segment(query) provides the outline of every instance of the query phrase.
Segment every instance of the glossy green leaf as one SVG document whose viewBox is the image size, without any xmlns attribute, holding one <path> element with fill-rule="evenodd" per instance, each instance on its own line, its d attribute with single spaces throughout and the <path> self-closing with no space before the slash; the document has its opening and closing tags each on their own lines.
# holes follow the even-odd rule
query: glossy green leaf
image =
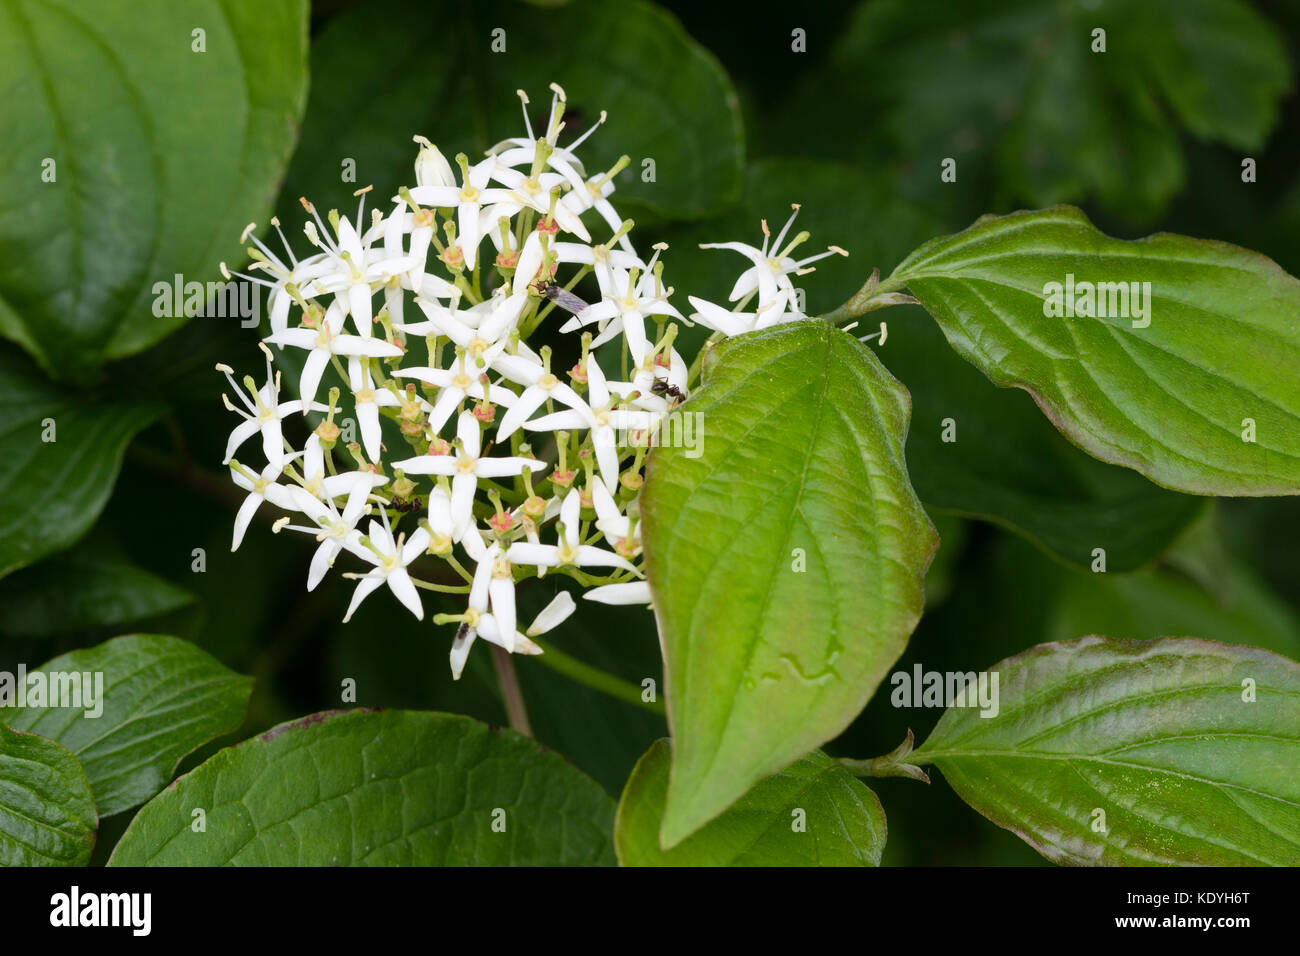
<svg viewBox="0 0 1300 956">
<path fill-rule="evenodd" d="M 0 84 L 7 106 L 0 118 L 0 139 L 9 145 L 8 160 L 0 174 L 0 193 L 6 197 L 0 233 L 0 333 L 23 344 L 45 368 L 66 379 L 84 376 L 103 360 L 138 352 L 187 320 L 182 308 L 155 308 L 154 283 L 219 281 L 218 263 L 237 254 L 244 225 L 267 211 L 292 150 L 306 95 L 306 0 L 276 0 L 255 4 L 216 0 L 179 4 L 158 0 L 88 7 L 68 0 L 6 0 L 0 4 Z"/>
<path fill-rule="evenodd" d="M 73 755 L 59 744 L 36 735 L 14 731 L 0 723 L 0 866 L 83 866 L 90 860 L 98 823 L 95 804 L 85 773 Z"/>
<path fill-rule="evenodd" d="M 426 712 L 357 710 L 316 714 L 276 728 L 212 757 L 142 808 L 115 849 L 111 865 L 581 865 L 614 863 L 611 831 L 614 805 L 598 785 L 555 754 L 512 732 L 497 730 L 465 717 Z M 193 810 L 205 811 L 207 832 L 193 832 Z"/>
<path fill-rule="evenodd" d="M 877 351 L 882 362 L 908 389 L 914 402 L 906 458 L 915 489 L 928 509 L 987 520 L 1020 532 L 1051 553 L 1075 564 L 1091 564 L 1094 548 L 1105 548 L 1109 569 L 1124 570 L 1144 565 L 1161 553 L 1202 506 L 1202 502 L 1160 488 L 1127 469 L 1098 462 L 1070 444 L 1042 416 L 1026 394 L 997 388 L 949 348 L 940 331 L 918 308 L 902 307 L 866 315 L 855 335 L 873 331 L 880 319 L 888 323 L 888 339 Z M 810 230 L 809 254 L 834 243 L 850 253 L 819 260 L 816 271 L 799 279 L 810 315 L 830 311 L 856 292 L 871 269 L 899 261 L 919 244 L 944 231 L 933 219 L 898 197 L 880 176 L 842 163 L 808 160 L 764 159 L 750 164 L 741 201 L 723 217 L 671 230 L 667 277 L 676 288 L 715 301 L 725 301 L 743 261 L 733 251 L 695 251 L 696 244 L 734 238 L 757 241 L 761 219 L 778 229 L 793 202 L 801 205 L 796 228 Z M 682 339 L 702 342 L 708 330 L 683 329 Z M 955 431 L 946 436 L 946 419 L 952 419 Z"/>
<path fill-rule="evenodd" d="M 132 436 L 161 413 L 161 406 L 135 403 L 116 404 L 102 396 L 75 395 L 46 381 L 37 369 L 13 347 L 0 344 L 0 442 L 7 452 L 0 462 L 0 576 L 74 544 L 90 527 L 108 500 L 120 466 L 122 453 Z"/>
<path fill-rule="evenodd" d="M 147 801 L 171 780 L 181 759 L 208 741 L 237 730 L 244 719 L 252 689 L 252 679 L 232 672 L 198 647 L 174 637 L 158 635 L 134 635 L 115 638 L 97 646 L 59 656 L 32 671 L 82 676 L 84 707 L 25 707 L 3 714 L 10 727 L 43 735 L 67 747 L 80 760 L 89 778 L 101 816 L 108 816 Z M 89 701 L 85 675 L 103 675 L 93 680 L 94 702 Z"/>
<path fill-rule="evenodd" d="M 0 579 L 0 605 L 6 609 L 0 624 L 0 633 L 27 636 L 40 636 L 104 628 L 116 628 L 173 611 L 196 600 L 193 594 L 133 564 L 126 556 L 101 547 L 87 548 L 83 546 Z"/>
<path fill-rule="evenodd" d="M 615 820 L 615 844 L 622 866 L 878 866 L 886 837 L 886 821 L 880 802 L 873 792 L 824 753 L 814 752 L 762 781 L 718 817 L 668 851 L 660 848 L 659 831 L 668 790 L 671 749 L 669 742 L 661 739 L 639 761 L 623 792 Z"/>
<path fill-rule="evenodd" d="M 839 733 L 857 715 L 900 652 L 920 616 L 924 576 L 938 540 L 908 481 L 903 445 L 908 425 L 909 396 L 863 344 L 821 322 L 809 321 L 729 339 L 718 348 L 706 382 L 683 409 L 698 417 L 702 446 L 657 448 L 650 456 L 642 502 L 646 559 L 666 663 L 666 695 L 674 748 L 672 778 L 662 829 L 663 845 L 672 846 L 721 812 L 751 787 Z"/>
<path fill-rule="evenodd" d="M 950 707 L 913 760 L 936 764 L 960 796 L 991 821 L 1013 831 L 1050 860 L 1077 865 L 1298 865 L 1300 856 L 1300 664 L 1267 651 L 1188 638 L 1133 641 L 1088 636 L 1075 641 L 1040 645 L 991 667 L 988 673 L 998 675 L 998 712 L 985 718 L 976 707 Z"/>
<path fill-rule="evenodd" d="M 1131 467 L 1168 488 L 1205 495 L 1268 495 L 1300 493 L 1300 392 L 1294 370 L 1300 366 L 1300 334 L 1294 318 L 1300 307 L 1300 283 L 1264 256 L 1226 244 L 1161 234 L 1138 241 L 1114 240 L 1098 232 L 1077 208 L 1059 207 L 982 219 L 963 232 L 925 244 L 899 265 L 888 285 L 906 286 L 936 319 L 953 347 L 999 385 L 1029 390 L 1048 417 L 1071 440 L 1097 458 Z M 1069 283 L 1113 284 L 1103 297 L 1109 317 L 1047 315 L 1055 297 L 1064 305 Z M 1138 289 L 1146 314 L 1131 299 L 1126 311 L 1118 290 L 1128 291 Z"/>
<path fill-rule="evenodd" d="M 612 5 L 591 0 L 543 10 L 497 0 L 471 5 L 415 0 L 380 0 L 334 16 L 312 44 L 313 81 L 301 148 L 291 168 L 281 206 L 287 223 L 300 221 L 297 197 L 305 194 L 321 207 L 353 208 L 352 189 L 374 183 L 377 196 L 393 196 L 400 185 L 413 185 L 414 134 L 426 135 L 451 159 L 460 151 L 473 158 L 504 138 L 525 135 L 517 88 L 530 95 L 529 113 L 535 131 L 545 129 L 551 98 L 550 83 L 560 83 L 568 97 L 564 143 L 586 131 L 607 110 L 608 120 L 581 148 L 588 176 L 607 170 L 626 152 L 632 163 L 618 178 L 615 201 L 626 216 L 636 207 L 675 217 L 699 217 L 727 206 L 739 193 L 744 150 L 739 108 L 732 85 L 712 55 L 692 40 L 672 15 L 641 0 Z M 344 161 L 355 160 L 355 186 L 341 179 Z"/>
<path fill-rule="evenodd" d="M 1093 459 L 1065 439 L 1046 420 L 1028 395 L 1014 389 L 999 389 L 949 348 L 939 328 L 913 306 L 878 313 L 889 320 L 889 338 L 880 352 L 882 362 L 908 387 L 913 399 L 913 418 L 907 447 L 908 467 L 918 494 L 928 508 L 985 520 L 1017 532 L 1048 552 L 1074 565 L 1091 566 L 1096 548 L 1105 550 L 1108 571 L 1124 571 L 1143 566 L 1164 552 L 1204 507 L 1205 500 L 1160 488 L 1133 471 Z"/>
</svg>

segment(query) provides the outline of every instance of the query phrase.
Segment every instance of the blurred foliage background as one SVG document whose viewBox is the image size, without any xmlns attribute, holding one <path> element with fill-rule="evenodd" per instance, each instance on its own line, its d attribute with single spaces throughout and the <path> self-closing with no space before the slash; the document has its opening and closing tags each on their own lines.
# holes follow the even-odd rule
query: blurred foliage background
<svg viewBox="0 0 1300 956">
<path fill-rule="evenodd" d="M 632 155 L 615 201 L 638 222 L 639 246 L 667 240 L 666 275 L 682 308 L 686 292 L 725 299 L 735 267 L 695 242 L 759 239 L 759 219 L 782 223 L 794 201 L 814 241 L 850 249 L 805 278 L 811 314 L 838 306 L 877 266 L 885 273 L 925 238 L 962 229 L 980 214 L 1076 202 L 1108 233 L 1130 238 L 1164 230 L 1237 243 L 1269 255 L 1293 275 L 1300 270 L 1300 127 L 1294 84 L 1300 5 L 1288 0 L 880 0 L 816 3 L 461 3 L 324 0 L 310 10 L 311 82 L 300 134 L 275 206 L 287 225 L 299 223 L 298 195 L 350 211 L 352 189 L 370 182 L 383 197 L 410 178 L 414 132 L 429 136 L 451 156 L 519 133 L 517 86 L 531 90 L 535 121 L 543 117 L 551 79 L 566 86 L 581 130 L 607 108 L 611 120 L 591 142 L 589 170 Z M 1205 501 L 1165 492 L 1134 473 L 1093 461 L 1056 434 L 1024 393 L 999 390 L 954 355 L 925 313 L 909 306 L 884 312 L 891 333 L 879 356 L 914 396 L 908 466 L 944 540 L 928 582 L 928 610 L 897 669 L 978 670 L 1038 642 L 1096 633 L 1133 638 L 1188 634 L 1300 655 L 1300 500 Z M 216 360 L 257 371 L 256 333 L 231 321 L 198 317 L 150 348 L 41 389 L 122 403 L 150 423 L 126 447 L 120 475 L 85 536 L 0 579 L 0 670 L 134 631 L 180 634 L 258 681 L 243 737 L 302 714 L 339 706 L 343 680 L 356 679 L 358 705 L 446 710 L 506 722 L 488 654 L 473 654 L 461 682 L 448 675 L 449 629 L 416 624 L 394 600 L 372 598 L 346 627 L 340 623 L 352 585 L 336 578 L 304 591 L 311 539 L 272 534 L 263 514 L 235 555 L 228 548 L 239 495 L 219 466 L 232 418 L 221 406 Z M 666 729 L 661 718 L 573 683 L 532 658 L 517 662 L 535 733 L 617 795 L 634 762 Z M 960 803 L 937 773 L 929 788 L 906 780 L 872 781 L 889 818 L 888 864 L 1037 864 L 1037 854 Z M 552 639 L 561 650 L 635 681 L 661 677 L 653 618 L 640 610 L 585 606 Z M 828 752 L 865 758 L 891 750 L 911 728 L 922 740 L 940 714 L 891 708 L 888 685 Z M 43 377 L 15 345 L 0 345 L 5 399 L 13 405 Z M 224 195 L 219 176 L 186 183 L 196 208 L 219 207 Z M 11 536 L 43 502 L 5 500 Z M 558 586 L 546 580 L 520 593 L 537 610 Z M 961 412 L 959 443 L 940 443 L 940 420 Z M 1111 555 L 1105 576 L 1086 566 L 1099 536 Z M 340 181 L 340 158 L 357 159 L 357 185 Z M 506 29 L 507 52 L 489 54 L 492 29 Z M 957 182 L 941 182 L 940 162 L 957 159 Z M 656 159 L 656 181 L 641 181 L 644 157 Z M 1096 27 L 1106 29 L 1106 53 L 1091 52 Z M 1255 160 L 1257 181 L 1242 182 L 1242 159 Z M 14 303 L 12 273 L 0 271 L 0 287 Z M 426 594 L 426 615 L 452 609 Z M 192 570 L 194 548 L 207 554 L 203 574 Z M 116 840 L 109 820 L 100 847 Z"/>
</svg>

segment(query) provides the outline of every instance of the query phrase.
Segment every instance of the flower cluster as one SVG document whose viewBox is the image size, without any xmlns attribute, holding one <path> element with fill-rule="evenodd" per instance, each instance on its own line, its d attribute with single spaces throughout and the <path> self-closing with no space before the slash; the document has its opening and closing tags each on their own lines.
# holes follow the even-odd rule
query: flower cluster
<svg viewBox="0 0 1300 956">
<path fill-rule="evenodd" d="M 651 595 L 640 569 L 641 535 L 638 499 L 645 456 L 661 422 L 686 397 L 695 373 L 674 347 L 681 313 L 670 303 L 658 246 L 643 260 L 609 198 L 628 157 L 592 176 L 574 152 L 606 119 L 561 147 L 566 96 L 556 85 L 545 135 L 534 135 L 523 91 L 525 136 L 503 141 L 475 164 L 458 154 L 455 169 L 431 142 L 416 136 L 415 186 L 401 189 L 387 212 L 366 209 L 368 189 L 359 190 L 355 221 L 331 210 L 324 218 L 304 199 L 306 237 L 316 252 L 298 259 L 274 220 L 287 254 L 281 259 L 247 229 L 250 280 L 269 288 L 265 385 L 220 366 L 239 404 L 224 396 L 227 407 L 245 418 L 230 435 L 225 457 L 234 482 L 248 494 L 235 521 L 232 549 L 238 547 L 256 510 L 265 501 L 287 513 L 272 526 L 317 539 L 306 588 L 315 589 L 344 551 L 362 563 L 346 621 L 366 597 L 384 585 L 417 618 L 424 617 L 420 589 L 467 595 L 464 613 L 435 616 L 435 622 L 457 624 L 450 661 L 456 677 L 478 637 L 515 653 L 541 653 L 533 639 L 565 620 L 575 605 L 564 591 L 525 629 L 517 621 L 515 586 L 528 577 L 560 572 L 579 582 L 588 601 L 648 605 Z M 766 231 L 762 247 L 725 243 L 750 261 L 732 291 L 733 310 L 691 296 L 692 318 L 722 337 L 803 318 L 791 279 L 820 257 L 792 258 L 806 232 L 785 243 L 794 215 L 773 241 Z M 557 325 L 577 361 L 564 370 L 550 347 L 529 347 L 529 338 L 548 321 Z M 271 345 L 297 377 L 297 399 L 284 399 Z M 287 441 L 282 423 L 302 416 L 311 432 L 300 450 Z M 258 470 L 233 457 L 257 434 L 266 463 Z M 592 276 L 600 298 L 588 305 L 573 290 Z"/>
</svg>

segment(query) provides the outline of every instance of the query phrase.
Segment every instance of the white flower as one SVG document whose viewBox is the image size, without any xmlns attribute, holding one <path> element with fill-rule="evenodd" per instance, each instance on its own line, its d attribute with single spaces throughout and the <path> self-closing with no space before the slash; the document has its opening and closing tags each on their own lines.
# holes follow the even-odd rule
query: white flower
<svg viewBox="0 0 1300 956">
<path fill-rule="evenodd" d="M 514 652 L 517 642 L 514 584 L 508 560 L 497 542 L 487 545 L 476 528 L 470 528 L 463 540 L 466 549 L 477 564 L 471 585 L 468 606 L 451 648 L 451 666 L 454 679 L 459 679 L 466 658 L 475 638 L 481 633 L 486 638 L 494 634 L 497 643 L 508 651 Z"/>
<path fill-rule="evenodd" d="M 537 471 L 547 467 L 546 463 L 534 459 L 519 457 L 480 458 L 481 436 L 479 423 L 472 411 L 465 411 L 459 416 L 457 430 L 459 445 L 454 455 L 427 455 L 410 458 L 394 463 L 392 467 L 411 475 L 444 475 L 452 478 L 451 507 L 454 540 L 459 540 L 472 521 L 473 502 L 479 479 L 517 476 L 525 470 Z"/>
<path fill-rule="evenodd" d="M 563 565 L 582 567 L 616 567 L 631 571 L 637 570 L 629 562 L 614 553 L 592 546 L 580 544 L 580 498 L 577 489 L 571 489 L 562 503 L 556 545 L 546 545 L 523 542 L 516 542 L 510 545 L 506 553 L 507 559 L 514 564 L 533 565 L 540 567 L 557 567 Z"/>
<path fill-rule="evenodd" d="M 302 488 L 289 488 L 296 509 L 304 513 L 316 524 L 316 528 L 291 524 L 286 517 L 276 524 L 275 530 L 286 528 L 315 536 L 320 543 L 310 563 L 307 590 L 314 590 L 334 562 L 337 556 L 347 542 L 360 547 L 360 532 L 355 528 L 366 509 L 368 496 L 374 485 L 363 472 L 351 472 L 346 475 L 332 476 L 349 479 L 348 499 L 341 514 L 330 498 L 319 499 Z"/>
<path fill-rule="evenodd" d="M 573 152 L 606 121 L 607 115 L 603 110 L 598 120 L 588 130 L 565 147 L 558 147 L 558 141 L 566 100 L 563 88 L 552 82 L 553 97 L 545 137 L 545 164 L 563 176 L 575 190 L 584 187 L 584 168 Z M 495 145 L 489 151 L 502 167 L 536 168 L 538 157 L 539 139 L 534 132 L 527 112 L 528 98 L 524 90 L 516 90 L 521 102 L 526 132 L 526 137 L 511 138 Z"/>
<path fill-rule="evenodd" d="M 608 489 L 613 493 L 617 486 L 619 474 L 618 432 L 649 430 L 653 426 L 656 417 L 650 412 L 615 408 L 603 373 L 594 356 L 589 355 L 586 362 L 588 382 L 588 399 L 584 406 L 546 415 L 524 423 L 524 427 L 531 431 L 571 430 L 590 429 L 600 474 Z"/>
<path fill-rule="evenodd" d="M 607 383 L 610 391 L 623 397 L 633 406 L 662 415 L 670 409 L 670 403 L 665 396 L 670 388 L 682 395 L 686 395 L 689 370 L 683 358 L 675 350 L 669 349 L 668 367 L 658 364 L 655 356 L 650 356 L 640 364 L 631 382 L 621 382 L 611 381 Z M 655 392 L 658 387 L 664 396 Z"/>
<path fill-rule="evenodd" d="M 551 399 L 557 400 L 572 409 L 583 411 L 588 405 L 569 385 L 564 383 L 546 367 L 521 356 L 502 355 L 495 360 L 494 368 L 513 381 L 527 386 L 502 418 L 496 433 L 496 441 L 502 442 L 509 438 L 527 419 L 537 409 Z"/>
<path fill-rule="evenodd" d="M 593 505 L 597 515 L 596 526 L 616 549 L 625 554 L 634 554 L 640 550 L 640 524 L 636 524 L 634 529 L 632 519 L 622 513 L 612 496 L 602 483 L 595 483 L 592 488 Z"/>
<path fill-rule="evenodd" d="M 555 199 L 551 193 L 565 183 L 565 177 L 557 173 L 540 173 L 535 177 L 507 167 L 496 167 L 492 173 L 494 179 L 508 187 L 507 201 L 516 205 L 529 207 L 545 216 L 551 216 L 558 227 L 577 236 L 586 242 L 591 242 L 591 236 L 579 217 L 567 206 Z"/>
<path fill-rule="evenodd" d="M 403 536 L 394 541 L 385 509 L 380 508 L 382 523 L 371 519 L 369 525 L 368 544 L 361 538 L 344 537 L 343 545 L 350 552 L 375 565 L 375 569 L 363 575 L 354 575 L 359 581 L 343 622 L 347 622 L 363 600 L 385 583 L 397 598 L 418 619 L 422 619 L 423 611 L 417 590 L 405 568 L 424 552 L 429 544 L 429 534 L 421 527 L 407 539 Z"/>
<path fill-rule="evenodd" d="M 381 456 L 382 434 L 379 418 L 378 406 L 399 407 L 403 404 L 400 397 L 389 388 L 376 388 L 373 384 L 368 364 L 364 364 L 359 357 L 351 357 L 348 364 L 349 382 L 355 402 L 355 411 L 362 438 L 362 445 L 370 462 L 378 462 Z"/>
<path fill-rule="evenodd" d="M 287 459 L 281 425 L 284 418 L 296 411 L 328 411 L 327 407 L 318 403 L 279 402 L 279 375 L 271 370 L 271 351 L 263 345 L 267 358 L 267 383 L 259 390 L 250 376 L 245 377 L 245 388 L 241 389 L 233 378 L 233 369 L 220 363 L 216 366 L 226 377 L 248 411 L 236 407 L 224 393 L 223 400 L 227 408 L 246 419 L 234 429 L 228 439 L 223 464 L 229 464 L 236 450 L 253 434 L 261 433 L 263 450 L 269 464 L 281 468 Z"/>
<path fill-rule="evenodd" d="M 630 157 L 624 155 L 611 169 L 600 175 L 587 180 L 580 187 L 576 187 L 561 199 L 561 204 L 577 215 L 593 207 L 613 232 L 619 233 L 623 223 L 608 198 L 615 190 L 613 180 L 629 163 Z M 635 256 L 635 250 L 625 230 L 618 237 L 617 241 L 623 253 Z"/>
<path fill-rule="evenodd" d="M 754 264 L 743 272 L 733 287 L 729 300 L 735 302 L 757 291 L 759 295 L 758 310 L 775 309 L 777 316 L 784 314 L 786 307 L 795 300 L 795 290 L 789 277 L 792 273 L 801 275 L 810 270 L 811 263 L 832 255 L 848 255 L 846 251 L 834 245 L 825 252 L 797 261 L 789 255 L 796 247 L 809 238 L 809 232 L 801 232 L 783 249 L 782 244 L 799 211 L 799 206 L 793 203 L 791 216 L 773 242 L 765 219 L 761 222 L 764 239 L 761 248 L 738 242 L 702 244 L 702 249 L 728 249 L 741 253 Z"/>
<path fill-rule="evenodd" d="M 706 300 L 693 296 L 687 298 L 697 311 L 691 315 L 691 319 L 715 331 L 720 332 L 729 337 L 782 324 L 807 319 L 801 314 L 796 312 L 786 313 L 772 306 L 764 307 L 755 312 L 742 312 L 730 311 Z"/>
<path fill-rule="evenodd" d="M 455 186 L 455 178 L 452 168 L 440 150 L 425 137 L 416 135 L 413 140 L 422 146 L 415 162 L 416 181 L 419 186 L 442 187 Z"/>
<path fill-rule="evenodd" d="M 435 333 L 446 337 L 467 352 L 477 365 L 484 366 L 507 345 L 528 297 L 526 292 L 508 293 L 503 288 L 484 302 L 465 310 L 458 309 L 455 304 L 449 307 L 422 299 L 415 300 L 428 319 L 424 322 L 404 324 L 401 329 L 409 334 L 424 335 Z"/>
<path fill-rule="evenodd" d="M 638 269 L 625 270 L 607 259 L 597 271 L 603 295 L 603 300 L 584 309 L 561 326 L 561 332 L 568 332 L 596 322 L 601 322 L 601 333 L 592 343 L 593 347 L 599 346 L 621 331 L 635 363 L 641 363 L 650 349 L 643 322 L 647 316 L 661 315 L 682 319 L 680 312 L 666 300 L 672 290 L 663 288 L 660 271 L 655 268 L 661 247 L 656 247 L 656 252 L 642 275 Z"/>
<path fill-rule="evenodd" d="M 319 320 L 320 327 L 315 329 L 304 326 L 274 332 L 264 340 L 282 347 L 286 345 L 309 350 L 300 378 L 299 387 L 304 415 L 315 396 L 322 376 L 332 356 L 352 357 L 367 356 L 375 358 L 400 357 L 403 349 L 381 339 L 342 333 L 345 312 L 337 301 L 327 309 Z"/>
<path fill-rule="evenodd" d="M 409 191 L 413 201 L 424 206 L 457 209 L 457 241 L 464 257 L 465 268 L 472 270 L 475 265 L 477 250 L 481 237 L 480 215 L 483 206 L 513 201 L 508 190 L 487 188 L 497 165 L 495 157 L 490 157 L 471 167 L 462 153 L 456 158 L 462 169 L 462 185 L 420 185 Z"/>
<path fill-rule="evenodd" d="M 288 314 L 296 298 L 302 300 L 297 288 L 330 271 L 332 267 L 327 254 L 321 252 L 298 261 L 281 229 L 278 218 L 272 217 L 271 222 L 279 235 L 291 263 L 287 265 L 255 236 L 256 223 L 249 223 L 241 237 L 241 241 L 251 241 L 256 248 L 246 248 L 252 263 L 248 271 L 260 270 L 274 276 L 274 281 L 228 270 L 225 263 L 221 263 L 222 276 L 228 280 L 234 275 L 261 286 L 269 287 L 268 302 L 270 310 L 270 324 L 273 331 L 279 331 L 287 327 Z"/>
<path fill-rule="evenodd" d="M 583 593 L 584 599 L 599 603 L 614 605 L 652 604 L 650 588 L 648 582 L 636 581 L 598 586 Z"/>
<path fill-rule="evenodd" d="M 483 385 L 479 371 L 468 369 L 466 356 L 463 352 L 455 357 L 453 370 L 443 370 L 420 366 L 397 370 L 393 376 L 401 378 L 415 378 L 440 389 L 437 400 L 429 414 L 429 426 L 436 435 L 466 397 L 510 407 L 515 401 L 515 394 L 502 385 Z"/>
<path fill-rule="evenodd" d="M 296 505 L 288 487 L 277 483 L 277 478 L 281 475 L 283 463 L 266 465 L 260 474 L 254 473 L 233 459 L 230 463 L 232 481 L 249 494 L 238 510 L 234 524 L 231 551 L 237 550 L 240 545 L 253 516 L 263 501 L 268 501 L 284 510 L 296 510 Z"/>
<path fill-rule="evenodd" d="M 408 255 L 391 256 L 385 248 L 372 248 L 373 239 L 381 233 L 371 230 L 360 233 L 366 188 L 357 192 L 361 197 L 357 225 L 333 211 L 330 215 L 335 234 L 333 241 L 312 204 L 303 200 L 303 205 L 314 218 L 315 224 L 308 222 L 305 231 L 310 241 L 324 250 L 331 258 L 333 270 L 311 281 L 301 292 L 306 296 L 328 293 L 335 294 L 352 317 L 357 332 L 364 338 L 373 335 L 373 287 L 384 285 L 392 278 L 410 271 L 417 263 Z"/>
</svg>

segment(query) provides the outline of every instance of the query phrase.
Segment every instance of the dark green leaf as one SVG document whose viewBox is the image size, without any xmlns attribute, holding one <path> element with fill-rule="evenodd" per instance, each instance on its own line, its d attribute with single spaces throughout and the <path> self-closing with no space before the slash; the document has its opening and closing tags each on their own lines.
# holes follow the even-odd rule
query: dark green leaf
<svg viewBox="0 0 1300 956">
<path fill-rule="evenodd" d="M 100 548 L 82 548 L 51 558 L 0 580 L 0 605 L 7 609 L 0 630 L 9 635 L 38 636 L 103 628 L 117 628 L 178 609 L 196 600 L 193 594 L 137 566 L 122 554 Z"/>
<path fill-rule="evenodd" d="M 1040 645 L 993 666 L 987 673 L 998 676 L 998 712 L 987 718 L 977 706 L 950 707 L 913 761 L 935 763 L 955 790 L 981 814 L 1019 835 L 1050 860 L 1077 865 L 1117 864 L 1300 865 L 1300 664 L 1266 651 L 1188 638 L 1133 641 L 1088 636 L 1075 641 Z"/>
<path fill-rule="evenodd" d="M 302 0 L 272 0 L 256 4 L 214 0 L 177 4 L 161 0 L 106 5 L 8 0 L 0 5 L 0 84 L 8 104 L 0 118 L 0 139 L 11 146 L 0 180 L 0 192 L 12 199 L 0 224 L 0 333 L 23 344 L 47 370 L 67 379 L 84 376 L 103 360 L 142 350 L 188 319 L 177 303 L 155 310 L 154 284 L 219 280 L 218 263 L 237 254 L 242 227 L 267 211 L 292 148 L 305 98 L 307 4 Z M 203 52 L 196 51 L 195 30 L 203 30 Z"/>
<path fill-rule="evenodd" d="M 1056 431 L 1027 396 L 1018 390 L 997 388 L 949 348 L 938 327 L 912 306 L 874 314 L 888 316 L 890 333 L 880 359 L 908 387 L 913 399 L 913 421 L 907 446 L 909 473 L 926 507 L 990 521 L 1025 536 L 1046 551 L 1076 565 L 1091 566 L 1096 548 L 1104 549 L 1108 571 L 1126 571 L 1146 564 L 1161 554 L 1204 507 L 1204 500 L 1162 489 L 1131 470 L 1099 462 L 1076 448 Z"/>
<path fill-rule="evenodd" d="M 1300 306 L 1300 283 L 1264 256 L 1226 244 L 1161 234 L 1134 242 L 1104 237 L 1076 208 L 1058 207 L 981 219 L 964 232 L 927 243 L 899 265 L 887 286 L 906 286 L 937 320 L 952 346 L 999 385 L 1025 388 L 1065 436 L 1099 459 L 1132 467 L 1163 486 L 1196 494 L 1252 496 L 1300 493 L 1300 392 L 1294 371 L 1300 364 L 1300 335 L 1294 317 Z M 1113 285 L 1103 296 L 1107 317 L 1054 313 L 1082 283 Z M 1135 282 L 1145 309 L 1127 295 Z"/>
<path fill-rule="evenodd" d="M 115 404 L 98 396 L 77 395 L 48 383 L 28 360 L 11 347 L 0 345 L 0 441 L 8 452 L 0 462 L 0 576 L 70 546 L 86 532 L 107 502 L 120 466 L 123 449 L 133 435 L 161 413 L 159 405 Z"/>
<path fill-rule="evenodd" d="M 180 760 L 202 744 L 237 729 L 243 721 L 252 687 L 252 678 L 237 675 L 197 647 L 173 637 L 154 635 L 121 636 L 92 648 L 75 651 L 53 659 L 36 670 L 49 674 L 81 675 L 84 707 L 28 707 L 4 714 L 11 728 L 42 734 L 68 748 L 85 768 L 101 815 L 108 816 L 147 801 L 170 781 Z M 93 680 L 94 704 L 87 700 L 86 678 Z"/>
<path fill-rule="evenodd" d="M 21 733 L 0 724 L 0 866 L 81 866 L 88 862 L 94 845 L 97 822 L 96 808 L 85 773 L 73 755 L 59 744 L 33 734 Z"/>
<path fill-rule="evenodd" d="M 612 803 L 595 782 L 524 737 L 459 716 L 410 711 L 320 713 L 285 725 L 217 754 L 143 807 L 114 851 L 111 865 L 563 865 L 612 863 Z M 206 833 L 192 830 L 197 809 L 205 811 Z"/>
<path fill-rule="evenodd" d="M 627 153 L 632 163 L 617 180 L 616 204 L 627 216 L 635 206 L 673 217 L 699 217 L 724 207 L 738 196 L 742 174 L 743 136 L 735 91 L 712 55 L 693 41 L 669 13 L 640 0 L 611 5 L 590 0 L 546 10 L 499 2 L 462 5 L 401 0 L 384 0 L 355 8 L 333 19 L 312 44 L 313 83 L 301 147 L 291 169 L 281 207 L 288 223 L 301 219 L 296 197 L 306 195 L 322 208 L 352 204 L 353 185 L 340 179 L 345 159 L 355 160 L 356 185 L 373 184 L 384 199 L 414 181 L 415 133 L 430 137 L 450 159 L 461 151 L 473 158 L 503 138 L 525 135 L 517 89 L 526 90 L 534 131 L 545 129 L 551 97 L 550 82 L 560 83 L 569 98 L 564 143 L 586 131 L 607 110 L 608 122 L 581 147 L 588 176 L 598 175 Z M 503 29 L 504 52 L 493 52 L 494 30 Z"/>
</svg>

